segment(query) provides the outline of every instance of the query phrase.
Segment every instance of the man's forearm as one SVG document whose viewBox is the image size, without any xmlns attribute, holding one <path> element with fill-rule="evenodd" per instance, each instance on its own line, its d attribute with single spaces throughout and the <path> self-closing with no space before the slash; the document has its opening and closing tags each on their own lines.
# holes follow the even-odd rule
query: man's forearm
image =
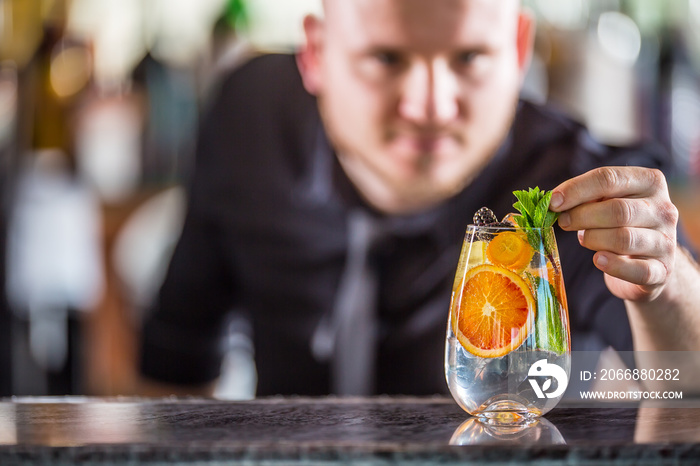
<svg viewBox="0 0 700 466">
<path fill-rule="evenodd" d="M 700 351 L 700 267 L 684 249 L 679 246 L 676 253 L 674 270 L 669 282 L 659 297 L 651 302 L 639 302 L 625 301 L 634 341 L 634 347 L 636 351 Z"/>
<path fill-rule="evenodd" d="M 700 306 L 700 267 L 685 250 L 679 247 L 677 251 L 673 275 L 661 295 L 650 303 L 625 301 L 631 327 L 634 343 L 636 365 L 641 368 L 657 370 L 662 369 L 671 369 L 678 370 L 681 376 L 680 383 L 662 380 L 648 381 L 645 386 L 650 389 L 682 389 L 692 394 L 700 392 L 700 379 L 693 376 L 700 371 Z"/>
</svg>

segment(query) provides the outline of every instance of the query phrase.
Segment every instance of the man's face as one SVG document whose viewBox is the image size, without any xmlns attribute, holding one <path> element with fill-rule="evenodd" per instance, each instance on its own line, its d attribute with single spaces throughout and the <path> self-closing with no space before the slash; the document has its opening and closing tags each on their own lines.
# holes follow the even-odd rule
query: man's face
<svg viewBox="0 0 700 466">
<path fill-rule="evenodd" d="M 512 121 L 522 73 L 530 46 L 529 23 L 519 15 L 519 2 L 514 0 L 327 0 L 324 24 L 307 18 L 305 25 L 308 41 L 306 67 L 301 66 L 307 88 L 317 95 L 323 121 L 347 174 L 369 203 L 387 213 L 408 213 L 427 208 L 457 193 L 482 169 L 502 141 Z"/>
</svg>

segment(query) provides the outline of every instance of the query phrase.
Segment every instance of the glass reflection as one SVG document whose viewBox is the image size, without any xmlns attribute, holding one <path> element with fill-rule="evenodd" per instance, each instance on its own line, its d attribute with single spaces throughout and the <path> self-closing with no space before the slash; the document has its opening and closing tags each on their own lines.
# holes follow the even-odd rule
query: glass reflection
<svg viewBox="0 0 700 466">
<path fill-rule="evenodd" d="M 15 406 L 7 403 L 2 403 L 0 406 L 0 445 L 13 445 L 17 443 L 16 417 Z"/>
<path fill-rule="evenodd" d="M 479 445 L 492 444 L 521 446 L 526 445 L 562 445 L 567 444 L 557 428 L 551 422 L 544 418 L 539 418 L 528 424 L 506 425 L 493 425 L 475 418 L 469 418 L 456 429 L 449 442 L 450 445 Z"/>
<path fill-rule="evenodd" d="M 38 402 L 34 403 L 29 398 L 15 400 L 11 403 L 0 403 L 0 444 L 25 444 L 58 447 L 80 446 L 94 444 L 136 443 L 144 441 L 144 433 L 141 423 L 141 413 L 138 403 L 114 403 L 104 402 L 86 403 L 81 397 L 69 402 L 66 398 L 37 398 Z"/>
</svg>

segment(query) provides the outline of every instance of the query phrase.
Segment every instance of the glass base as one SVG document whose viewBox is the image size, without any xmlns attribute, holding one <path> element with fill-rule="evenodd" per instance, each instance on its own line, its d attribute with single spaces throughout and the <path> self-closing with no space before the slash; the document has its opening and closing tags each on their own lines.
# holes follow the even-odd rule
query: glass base
<svg viewBox="0 0 700 466">
<path fill-rule="evenodd" d="M 493 426 L 503 426 L 526 425 L 536 421 L 541 415 L 540 411 L 534 408 L 530 408 L 519 402 L 511 400 L 500 400 L 484 404 L 487 405 L 474 414 L 482 423 Z"/>
</svg>

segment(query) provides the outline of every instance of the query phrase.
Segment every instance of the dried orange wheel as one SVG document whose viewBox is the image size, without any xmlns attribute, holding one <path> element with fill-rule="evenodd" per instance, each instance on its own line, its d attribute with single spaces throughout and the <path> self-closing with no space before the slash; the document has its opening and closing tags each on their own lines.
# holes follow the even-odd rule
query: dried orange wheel
<svg viewBox="0 0 700 466">
<path fill-rule="evenodd" d="M 487 257 L 493 264 L 508 268 L 519 273 L 523 271 L 530 263 L 534 254 L 534 250 L 528 242 L 526 235 L 521 232 L 506 231 L 499 234 L 489 242 L 486 252 Z"/>
<path fill-rule="evenodd" d="M 491 358 L 503 356 L 520 346 L 530 332 L 535 316 L 536 303 L 526 282 L 515 273 L 503 268 L 486 264 L 472 268 L 465 274 L 461 296 L 456 296 L 458 307 L 454 308 L 453 321 L 453 331 L 464 348 L 476 356 Z"/>
</svg>

